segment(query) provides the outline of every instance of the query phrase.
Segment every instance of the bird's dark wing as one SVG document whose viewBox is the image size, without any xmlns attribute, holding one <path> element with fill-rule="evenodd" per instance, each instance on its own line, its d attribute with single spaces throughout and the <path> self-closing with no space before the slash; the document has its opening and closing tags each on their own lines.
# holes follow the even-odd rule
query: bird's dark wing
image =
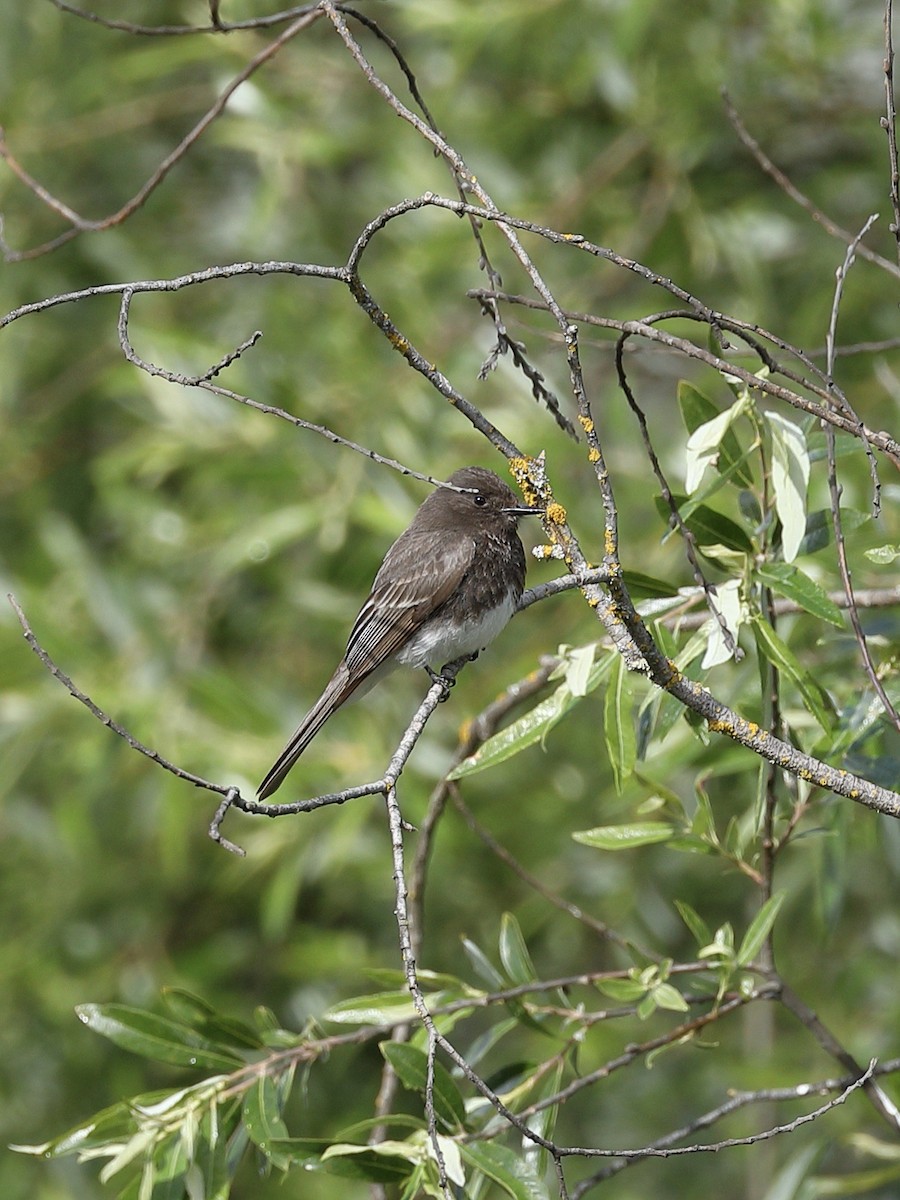
<svg viewBox="0 0 900 1200">
<path fill-rule="evenodd" d="M 470 536 L 407 530 L 389 550 L 374 582 L 372 591 L 359 613 L 349 637 L 345 660 L 352 678 L 364 677 L 383 662 L 392 658 L 459 586 L 472 563 L 475 553 L 475 543 Z"/>
<path fill-rule="evenodd" d="M 439 537 L 432 531 L 420 532 L 407 530 L 390 549 L 351 631 L 346 653 L 322 694 L 304 718 L 279 757 L 260 785 L 258 792 L 261 801 L 277 789 L 311 740 L 329 717 L 361 688 L 377 668 L 388 662 L 460 584 L 474 557 L 475 547 L 472 538 L 450 534 Z"/>
</svg>

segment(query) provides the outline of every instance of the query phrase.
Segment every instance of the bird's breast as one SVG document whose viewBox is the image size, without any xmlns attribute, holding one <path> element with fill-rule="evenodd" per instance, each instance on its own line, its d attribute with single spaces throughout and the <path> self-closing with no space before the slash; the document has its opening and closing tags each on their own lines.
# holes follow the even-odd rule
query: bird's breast
<svg viewBox="0 0 900 1200">
<path fill-rule="evenodd" d="M 437 669 L 458 658 L 477 653 L 493 641 L 510 620 L 516 609 L 519 597 L 514 590 L 510 590 L 491 606 L 477 611 L 473 609 L 467 613 L 445 606 L 426 622 L 396 655 L 396 660 L 402 664 L 417 667 L 430 666 Z"/>
</svg>

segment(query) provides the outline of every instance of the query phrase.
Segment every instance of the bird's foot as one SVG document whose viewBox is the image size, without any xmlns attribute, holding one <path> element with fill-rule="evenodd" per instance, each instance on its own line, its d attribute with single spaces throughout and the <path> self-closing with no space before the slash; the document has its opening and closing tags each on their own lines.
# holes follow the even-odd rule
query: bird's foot
<svg viewBox="0 0 900 1200">
<path fill-rule="evenodd" d="M 455 685 L 456 680 L 447 676 L 442 673 L 435 672 L 430 666 L 426 665 L 425 669 L 433 684 L 437 684 L 441 685 L 443 689 L 443 693 L 438 703 L 443 703 L 448 699 L 450 691 Z"/>
</svg>

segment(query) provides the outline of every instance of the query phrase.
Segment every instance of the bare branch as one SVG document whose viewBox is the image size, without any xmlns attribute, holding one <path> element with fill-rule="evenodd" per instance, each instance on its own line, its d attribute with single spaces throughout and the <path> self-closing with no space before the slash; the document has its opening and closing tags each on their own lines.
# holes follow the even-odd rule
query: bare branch
<svg viewBox="0 0 900 1200">
<path fill-rule="evenodd" d="M 132 748 L 178 778 L 202 788 L 227 796 L 233 789 L 223 785 L 218 785 L 190 772 L 185 771 L 139 741 L 122 726 L 97 706 L 53 661 L 37 640 L 21 607 L 15 597 L 10 592 L 7 597 L 19 621 L 26 641 L 50 674 L 60 682 L 72 696 L 85 706 L 97 719 L 124 740 Z"/>
<path fill-rule="evenodd" d="M 867 1072 L 863 1072 L 861 1066 L 850 1052 L 844 1047 L 810 1007 L 789 987 L 781 981 L 778 993 L 779 1002 L 798 1019 L 810 1032 L 825 1052 L 839 1062 L 859 1079 L 859 1084 L 864 1086 L 867 1097 L 874 1108 L 895 1132 L 900 1131 L 900 1111 L 872 1078 L 872 1063 Z"/>
<path fill-rule="evenodd" d="M 629 334 L 623 333 L 616 343 L 615 365 L 620 388 L 637 420 L 647 456 L 654 474 L 660 487 L 662 496 L 670 512 L 671 524 L 678 530 L 694 580 L 704 595 L 707 607 L 719 627 L 724 643 L 731 657 L 737 662 L 743 658 L 743 651 L 737 644 L 716 601 L 714 589 L 705 576 L 699 564 L 696 540 L 683 518 L 653 445 L 645 415 L 637 400 L 626 374 L 624 363 L 624 348 Z M 655 323 L 656 317 L 644 320 L 648 324 Z"/>
<path fill-rule="evenodd" d="M 791 199 L 806 211 L 828 234 L 850 245 L 858 241 L 858 236 L 843 228 L 833 221 L 796 187 L 783 171 L 772 162 L 749 132 L 733 103 L 727 89 L 723 88 L 722 94 L 727 116 L 741 141 L 762 169 L 781 189 Z M 900 278 L 900 267 L 860 243 L 857 248 L 860 256 L 883 269 L 896 278 Z"/>
<path fill-rule="evenodd" d="M 801 1084 L 792 1088 L 764 1089 L 750 1093 L 737 1093 L 721 1105 L 696 1118 L 688 1124 L 657 1140 L 648 1147 L 643 1155 L 639 1150 L 628 1156 L 623 1156 L 622 1161 L 603 1168 L 579 1183 L 572 1193 L 572 1200 L 579 1200 L 596 1186 L 620 1171 L 649 1157 L 711 1152 L 743 1145 L 751 1145 L 790 1132 L 817 1119 L 844 1102 L 859 1088 L 866 1085 L 877 1068 L 873 1059 L 864 1073 L 850 1081 L 842 1081 L 838 1086 L 832 1080 L 819 1084 Z M 752 1103 L 793 1100 L 818 1092 L 835 1090 L 835 1086 L 841 1087 L 840 1093 L 816 1109 L 790 1121 L 742 1138 L 731 1138 L 712 1143 L 674 1148 L 672 1144 L 700 1130 L 708 1127 L 734 1112 Z"/>
<path fill-rule="evenodd" d="M 313 4 L 304 5 L 259 17 L 237 22 L 225 22 L 220 20 L 218 14 L 219 4 L 210 0 L 211 22 L 207 25 L 166 25 L 152 26 L 106 18 L 63 0 L 49 0 L 61 11 L 105 28 L 134 35 L 168 37 L 209 33 L 226 33 L 235 31 L 270 28 L 314 11 L 317 6 Z"/>
<path fill-rule="evenodd" d="M 0 246 L 7 262 L 15 262 L 35 258 L 54 250 L 83 233 L 105 230 L 120 224 L 131 216 L 163 181 L 175 165 L 183 158 L 211 124 L 222 114 L 228 101 L 238 88 L 300 32 L 317 20 L 321 14 L 318 7 L 307 9 L 282 33 L 254 57 L 231 82 L 193 128 L 158 166 L 137 192 L 117 211 L 99 220 L 92 220 L 82 217 L 53 196 L 30 176 L 12 155 L 4 140 L 0 136 L 0 156 L 26 186 L 49 207 L 69 221 L 73 228 L 43 244 L 25 251 L 14 251 L 0 240 Z"/>
<path fill-rule="evenodd" d="M 900 716 L 888 696 L 873 662 L 867 638 L 862 627 L 854 595 L 840 508 L 841 489 L 837 477 L 837 462 L 834 429 L 826 425 L 826 441 L 828 457 L 828 482 L 837 558 L 845 595 L 848 613 L 866 673 L 883 706 L 886 715 L 896 729 L 900 732 Z M 837 322 L 846 277 L 853 263 L 857 246 L 877 217 L 870 216 L 854 242 L 848 247 L 843 263 L 837 270 L 834 296 L 826 339 L 828 377 L 833 375 Z M 875 474 L 875 516 L 880 509 L 880 482 Z"/>
<path fill-rule="evenodd" d="M 891 204 L 894 218 L 890 228 L 898 244 L 898 254 L 900 254 L 900 165 L 898 165 L 898 152 L 896 122 L 896 110 L 893 79 L 894 57 L 892 26 L 892 0 L 885 0 L 884 23 L 884 36 L 885 52 L 883 65 L 885 84 L 886 113 L 882 120 L 882 125 L 887 134 L 889 154 L 889 173 Z"/>
</svg>

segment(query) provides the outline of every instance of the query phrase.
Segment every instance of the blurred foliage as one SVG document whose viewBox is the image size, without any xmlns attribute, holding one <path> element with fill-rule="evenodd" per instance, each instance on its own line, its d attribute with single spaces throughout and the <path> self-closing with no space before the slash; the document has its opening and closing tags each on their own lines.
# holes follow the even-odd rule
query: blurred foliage
<svg viewBox="0 0 900 1200">
<path fill-rule="evenodd" d="M 115 337 L 116 299 L 98 298 L 14 322 L 0 340 L 0 573 L 59 666 L 135 735 L 190 771 L 239 785 L 247 795 L 329 673 L 383 552 L 423 498 L 422 486 L 262 414 L 152 379 L 122 361 Z M 399 41 L 439 125 L 504 210 L 633 255 L 717 308 L 761 324 L 809 351 L 822 351 L 842 248 L 762 175 L 728 125 L 719 93 L 723 85 L 770 156 L 835 220 L 853 230 L 881 211 L 868 244 L 891 258 L 882 71 L 882 8 L 872 0 L 700 0 L 685 6 L 654 0 L 414 0 L 363 6 Z M 231 817 L 227 832 L 249 851 L 236 861 L 206 839 L 211 799 L 157 769 L 100 726 L 43 671 L 9 611 L 0 613 L 0 901 L 4 933 L 0 1019 L 1 1142 L 38 1143 L 122 1098 L 196 1083 L 188 1068 L 151 1064 L 89 1034 L 73 1015 L 76 1004 L 158 1008 L 161 989 L 186 988 L 266 1037 L 251 1019 L 262 1004 L 290 1031 L 374 987 L 369 972 L 398 966 L 388 841 L 381 808 L 366 800 L 290 822 Z M 99 282 L 170 277 L 215 263 L 273 259 L 341 263 L 366 220 L 402 197 L 453 190 L 440 161 L 374 94 L 325 22 L 320 20 L 240 89 L 226 111 L 127 224 L 76 239 L 49 256 L 3 266 L 0 310 Z M 674 904 L 691 905 L 712 932 L 732 923 L 739 945 L 759 907 L 757 888 L 726 854 L 687 854 L 661 839 L 618 854 L 570 835 L 664 818 L 739 830 L 756 803 L 758 764 L 730 742 L 699 743 L 676 712 L 671 739 L 616 786 L 603 734 L 605 682 L 529 748 L 460 785 L 478 819 L 548 886 L 656 955 L 692 958 L 697 949 Z M 34 177 L 87 217 L 102 217 L 126 201 L 271 34 L 151 38 L 110 31 L 37 0 L 0 16 L 0 115 L 9 147 Z M 403 363 L 339 288 L 323 281 L 268 277 L 217 283 L 135 301 L 131 337 L 140 355 L 186 373 L 203 371 L 258 327 L 265 338 L 226 373 L 228 385 L 440 477 L 469 460 L 497 465 L 486 444 Z M 861 1060 L 897 1055 L 900 837 L 896 824 L 834 797 L 819 796 L 779 866 L 778 961 L 786 977 Z M 484 284 L 466 222 L 427 211 L 391 224 L 371 246 L 364 277 L 393 319 L 460 389 L 530 453 L 545 448 L 558 495 L 595 558 L 602 517 L 587 462 L 537 407 L 505 359 L 486 383 L 475 380 L 492 332 L 464 291 Z M 568 1143 L 638 1146 L 724 1099 L 726 1092 L 839 1074 L 798 1024 L 759 1005 L 715 1027 L 716 1051 L 670 1054 L 566 1114 Z M 514 912 L 540 978 L 632 966 L 632 957 L 550 908 L 447 812 L 429 871 L 424 966 L 475 982 L 461 934 L 498 962 L 506 912 Z M 603 1192 L 616 1199 L 711 1194 L 792 1197 L 806 1172 L 842 1175 L 878 1164 L 861 1136 L 887 1134 L 859 1096 L 790 1139 L 718 1156 L 653 1161 L 611 1178 Z M 572 594 L 530 609 L 464 677 L 426 732 L 404 777 L 404 814 L 415 824 L 451 760 L 459 725 L 561 643 L 593 642 L 597 623 Z M 615 387 L 610 340 L 584 331 L 585 365 L 619 500 L 624 565 L 680 587 L 692 579 L 675 538 L 665 540 L 633 420 Z M 377 777 L 423 686 L 399 675 L 373 699 L 340 715 L 291 779 L 307 795 Z M 382 1057 L 369 1046 L 337 1050 L 296 1088 L 284 1116 L 291 1135 L 321 1139 L 371 1115 Z M 676 384 L 685 374 L 721 409 L 735 399 L 720 378 L 650 346 L 630 356 L 630 375 L 673 483 L 684 478 L 684 432 Z M 527 247 L 568 308 L 632 318 L 669 306 L 669 297 L 610 265 L 529 240 Z M 848 631 L 793 616 L 777 630 L 845 718 L 868 697 Z M 895 280 L 860 260 L 849 276 L 837 331 L 844 346 L 896 334 Z M 839 358 L 839 382 L 872 428 L 897 428 L 900 355 L 887 351 Z M 0 1156 L 0 1194 L 40 1200 L 105 1196 L 92 1167 Z M 895 479 L 884 465 L 885 516 L 853 529 L 850 562 L 857 587 L 893 584 L 897 569 L 866 559 L 865 550 L 898 542 Z M 3 236 L 16 249 L 57 235 L 63 224 L 2 167 Z M 233 1196 L 366 1196 L 367 1184 L 306 1172 L 263 1180 L 247 1159 Z M 555 331 L 542 315 L 507 309 L 507 322 L 561 397 L 568 382 Z M 844 746 L 844 765 L 896 787 L 898 740 L 860 714 L 861 738 Z M 103 16 L 157 25 L 204 20 L 200 0 L 95 1 Z M 754 653 L 741 664 L 712 667 L 710 686 L 753 718 L 763 717 Z M 648 1032 L 638 1017 L 593 1027 L 583 1069 Z M 871 485 L 861 454 L 842 459 L 843 505 L 867 512 Z M 826 754 L 821 731 L 789 682 L 786 712 L 797 740 Z M 895 611 L 866 614 L 878 658 L 890 668 L 899 633 Z M 523 274 L 490 228 L 484 234 L 510 292 L 527 290 Z M 837 586 L 832 549 L 799 560 L 822 589 Z M 362 37 L 373 66 L 406 98 L 400 73 L 382 45 Z M 723 1124 L 722 1137 L 776 1123 L 781 1109 Z M 545 1053 L 539 1031 L 515 1032 L 523 1061 Z M 813 465 L 810 508 L 828 504 L 822 462 Z M 720 512 L 749 527 L 734 490 L 715 499 Z M 226 20 L 260 15 L 263 3 L 224 1 Z M 662 814 L 641 809 L 650 795 L 671 796 Z M 552 567 L 532 564 L 532 583 L 552 576 Z M 465 1026 L 469 1045 L 488 1024 Z"/>
</svg>

